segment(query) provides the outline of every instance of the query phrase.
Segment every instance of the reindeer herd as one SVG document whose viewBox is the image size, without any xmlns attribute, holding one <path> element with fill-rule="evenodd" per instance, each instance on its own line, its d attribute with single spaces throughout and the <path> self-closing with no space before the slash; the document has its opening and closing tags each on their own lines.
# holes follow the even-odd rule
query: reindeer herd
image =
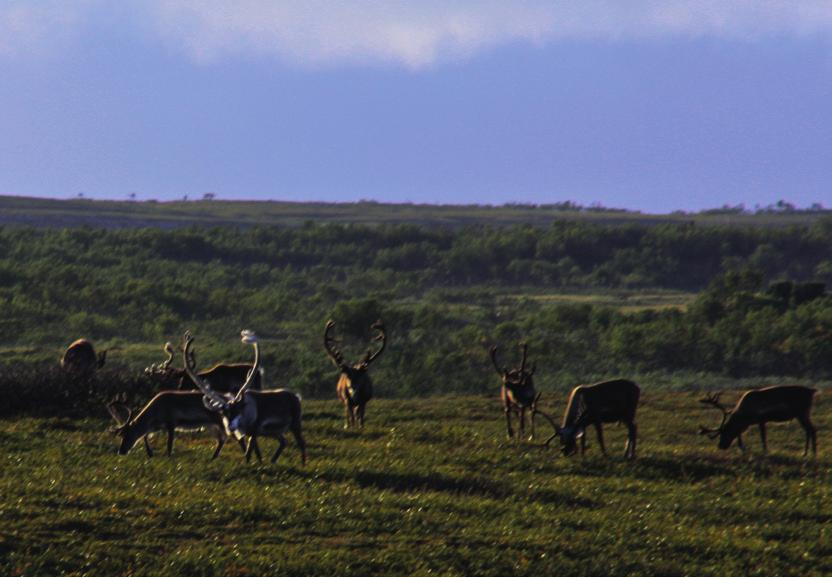
<svg viewBox="0 0 832 577">
<path fill-rule="evenodd" d="M 123 398 L 113 400 L 106 406 L 118 426 L 113 431 L 122 438 L 118 453 L 124 456 L 142 439 L 148 456 L 153 454 L 148 438 L 149 433 L 167 431 L 167 454 L 171 455 L 176 431 L 207 429 L 214 432 L 217 442 L 212 458 L 217 458 L 228 438 L 233 437 L 239 444 L 248 463 L 252 454 L 262 461 L 257 439 L 262 436 L 275 437 L 279 444 L 270 461 L 276 462 L 287 444 L 284 433 L 291 432 L 301 453 L 302 462 L 306 463 L 306 444 L 302 430 L 301 396 L 287 389 L 264 389 L 258 338 L 250 331 L 242 331 L 241 340 L 254 348 L 254 363 L 219 364 L 202 371 L 197 370 L 193 347 L 194 337 L 186 331 L 181 348 L 183 368 L 171 368 L 177 350 L 169 342 L 164 347 L 168 359 L 145 369 L 145 373 L 163 388 L 135 415 Z M 584 454 L 586 448 L 585 429 L 590 425 L 595 428 L 600 449 L 607 456 L 603 435 L 603 423 L 621 423 L 627 427 L 628 435 L 624 456 L 630 460 L 636 457 L 637 433 L 636 414 L 640 396 L 640 387 L 630 380 L 618 379 L 577 386 L 571 391 L 561 425 L 538 407 L 541 395 L 535 388 L 533 378 L 536 366 L 527 364 L 528 346 L 521 342 L 521 366 L 509 369 L 499 363 L 496 345 L 490 348 L 491 360 L 501 379 L 501 398 L 509 438 L 524 439 L 526 420 L 530 425 L 530 439 L 535 437 L 535 416 L 540 415 L 552 425 L 554 432 L 541 446 L 546 446 L 557 437 L 564 455 Z M 815 389 L 802 386 L 772 386 L 745 392 L 731 410 L 719 403 L 719 392 L 699 401 L 718 409 L 724 417 L 717 429 L 701 427 L 699 433 L 719 440 L 718 447 L 727 450 L 736 438 L 740 450 L 745 450 L 741 434 L 754 424 L 759 427 L 763 449 L 767 451 L 766 423 L 796 419 L 806 433 L 804 458 L 811 449 L 813 457 L 817 454 L 816 430 L 810 416 Z M 347 363 L 332 332 L 336 324 L 331 320 L 325 324 L 323 343 L 325 352 L 341 373 L 335 389 L 345 411 L 345 428 L 364 426 L 366 406 L 374 394 L 368 367 L 384 351 L 387 340 L 386 327 L 379 321 L 370 326 L 377 349 L 370 348 L 356 363 Z M 97 356 L 90 341 L 79 339 L 70 345 L 60 361 L 63 369 L 78 375 L 87 375 L 104 364 L 106 351 Z M 518 419 L 518 436 L 512 426 L 512 416 Z"/>
</svg>

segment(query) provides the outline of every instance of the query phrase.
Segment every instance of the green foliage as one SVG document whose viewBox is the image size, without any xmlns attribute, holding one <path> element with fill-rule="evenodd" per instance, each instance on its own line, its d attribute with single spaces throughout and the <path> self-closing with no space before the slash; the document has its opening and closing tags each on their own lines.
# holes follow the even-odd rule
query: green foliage
<svg viewBox="0 0 832 577">
<path fill-rule="evenodd" d="M 816 276 L 831 259 L 832 227 L 822 220 L 812 226 L 776 228 L 610 225 L 559 222 L 548 228 L 471 226 L 463 229 L 431 228 L 408 225 L 308 225 L 293 229 L 268 227 L 117 230 L 84 228 L 55 230 L 0 228 L 0 365 L 26 360 L 54 362 L 68 343 L 79 337 L 91 338 L 99 348 L 118 347 L 110 356 L 111 365 L 136 375 L 149 363 L 162 361 L 161 344 L 178 340 L 186 328 L 194 331 L 200 367 L 218 361 L 246 361 L 250 352 L 234 336 L 243 328 L 253 328 L 263 337 L 264 360 L 270 385 L 296 387 L 305 395 L 329 394 L 336 376 L 321 347 L 324 321 L 333 317 L 347 357 L 359 357 L 370 344 L 370 323 L 382 318 L 389 333 L 388 348 L 371 369 L 380 395 L 401 396 L 492 390 L 495 380 L 486 357 L 489 345 L 498 344 L 505 350 L 526 339 L 538 363 L 541 387 L 555 389 L 580 381 L 611 375 L 702 371 L 735 376 L 784 375 L 828 378 L 832 373 L 832 307 L 822 285 L 832 277 Z M 701 290 L 695 299 L 672 292 L 666 304 L 638 305 L 640 296 L 667 290 Z M 765 269 L 751 268 L 766 254 Z"/>
</svg>

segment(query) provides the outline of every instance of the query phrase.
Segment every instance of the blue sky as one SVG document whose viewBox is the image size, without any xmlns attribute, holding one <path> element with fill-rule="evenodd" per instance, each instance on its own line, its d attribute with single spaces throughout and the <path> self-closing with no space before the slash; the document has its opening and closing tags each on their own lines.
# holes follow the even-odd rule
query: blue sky
<svg viewBox="0 0 832 577">
<path fill-rule="evenodd" d="M 94 0 L 0 0 L 0 194 L 105 198 L 171 199 L 213 192 L 219 197 L 293 200 L 479 203 L 576 201 L 655 212 L 694 210 L 727 204 L 766 205 L 783 198 L 801 206 L 832 201 L 832 1 L 654 0 L 555 2 L 549 0 L 289 1 L 148 0 L 126 4 Z"/>
</svg>

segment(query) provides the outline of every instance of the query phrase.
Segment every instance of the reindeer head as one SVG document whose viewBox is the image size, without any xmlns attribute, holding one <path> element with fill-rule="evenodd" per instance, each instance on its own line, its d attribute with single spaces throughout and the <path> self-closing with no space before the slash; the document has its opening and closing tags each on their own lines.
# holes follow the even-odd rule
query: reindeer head
<svg viewBox="0 0 832 577">
<path fill-rule="evenodd" d="M 574 455 L 578 450 L 578 442 L 585 433 L 583 428 L 574 425 L 561 427 L 562 426 L 555 425 L 555 435 L 559 437 L 561 445 L 562 454 L 567 457 Z"/>
<path fill-rule="evenodd" d="M 723 450 L 728 449 L 734 440 L 741 432 L 734 424 L 731 418 L 733 411 L 728 409 L 719 403 L 719 399 L 721 392 L 709 395 L 705 398 L 700 400 L 701 403 L 712 406 L 718 409 L 722 412 L 722 421 L 719 427 L 715 429 L 707 428 L 700 426 L 699 434 L 706 435 L 712 439 L 719 437 L 718 447 Z"/>
<path fill-rule="evenodd" d="M 337 346 L 338 341 L 330 334 L 336 323 L 330 319 L 325 325 L 324 346 L 329 357 L 339 369 L 344 377 L 348 378 L 347 390 L 352 397 L 356 390 L 361 388 L 362 384 L 369 380 L 368 370 L 369 366 L 383 351 L 386 345 L 386 332 L 383 324 L 379 319 L 369 327 L 377 333 L 372 341 L 380 342 L 380 347 L 374 351 L 369 347 L 365 353 L 356 363 L 351 364 L 346 362 L 342 353 Z"/>
<path fill-rule="evenodd" d="M 519 406 L 524 407 L 532 406 L 538 397 L 532 378 L 537 366 L 534 363 L 528 370 L 526 366 L 527 358 L 527 343 L 520 343 L 520 347 L 522 352 L 522 358 L 519 368 L 508 369 L 500 365 L 497 359 L 497 353 L 498 347 L 495 345 L 490 348 L 490 355 L 494 366 L 498 374 L 501 376 L 502 384 L 510 400 Z"/>
<path fill-rule="evenodd" d="M 259 343 L 253 331 L 243 330 L 241 334 L 241 342 L 253 345 L 255 353 L 255 361 L 246 378 L 245 382 L 234 396 L 220 394 L 213 389 L 208 382 L 197 374 L 193 355 L 190 349 L 194 339 L 189 331 L 185 333 L 183 340 L 183 355 L 186 373 L 204 394 L 203 403 L 210 410 L 220 414 L 227 432 L 233 435 L 239 439 L 248 434 L 249 430 L 253 428 L 257 417 L 257 410 L 254 402 L 247 402 L 246 391 L 253 383 L 260 367 Z"/>
<path fill-rule="evenodd" d="M 113 398 L 106 406 L 116 424 L 117 425 L 109 430 L 116 435 L 121 437 L 122 441 L 118 453 L 125 456 L 138 440 L 138 436 L 133 433 L 133 429 L 131 421 L 133 420 L 133 409 L 128 406 L 126 402 L 126 395 L 122 394 Z"/>
</svg>

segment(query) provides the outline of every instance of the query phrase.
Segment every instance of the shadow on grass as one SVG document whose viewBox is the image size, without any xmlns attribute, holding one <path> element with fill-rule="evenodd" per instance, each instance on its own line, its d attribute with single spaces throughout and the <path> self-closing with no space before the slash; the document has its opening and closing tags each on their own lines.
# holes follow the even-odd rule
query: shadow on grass
<svg viewBox="0 0 832 577">
<path fill-rule="evenodd" d="M 532 502 L 573 507 L 595 509 L 601 505 L 591 499 L 551 489 L 540 489 L 528 491 L 523 487 L 516 488 L 506 483 L 495 481 L 482 477 L 456 477 L 435 473 L 426 474 L 393 472 L 361 471 L 353 473 L 328 471 L 320 475 L 325 481 L 346 482 L 353 481 L 361 487 L 405 493 L 429 491 L 457 495 L 466 495 L 498 500 L 512 499 L 521 502 Z"/>
<path fill-rule="evenodd" d="M 415 473 L 401 473 L 366 471 L 359 471 L 353 476 L 356 483 L 362 487 L 370 487 L 381 490 L 390 490 L 396 492 L 407 492 L 430 491 L 480 496 L 495 499 L 503 499 L 512 495 L 513 491 L 508 485 L 483 478 L 475 477 L 465 477 L 457 478 L 435 473 L 426 475 Z"/>
<path fill-rule="evenodd" d="M 575 508 L 592 509 L 598 509 L 601 505 L 594 500 L 565 492 L 551 489 L 539 489 L 532 492 L 526 496 L 526 500 L 543 504 L 556 504 L 563 505 Z"/>
<path fill-rule="evenodd" d="M 644 479 L 659 480 L 664 479 L 676 481 L 698 482 L 712 477 L 723 476 L 732 476 L 736 475 L 736 469 L 722 459 L 710 458 L 688 458 L 675 456 L 673 457 L 648 457 L 639 459 L 633 464 L 632 475 L 637 478 Z"/>
</svg>

